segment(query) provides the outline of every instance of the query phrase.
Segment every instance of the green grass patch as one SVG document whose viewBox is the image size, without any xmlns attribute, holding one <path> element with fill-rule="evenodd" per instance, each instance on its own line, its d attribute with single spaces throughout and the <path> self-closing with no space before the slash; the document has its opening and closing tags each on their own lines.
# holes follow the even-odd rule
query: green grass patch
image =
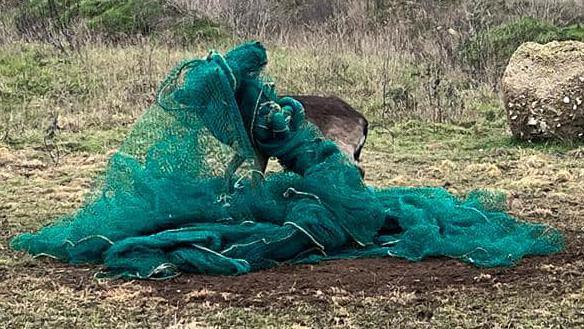
<svg viewBox="0 0 584 329">
<path fill-rule="evenodd" d="M 108 130 L 103 130 L 95 129 L 87 130 L 77 133 L 65 133 L 60 135 L 57 142 L 60 147 L 67 153 L 76 152 L 86 152 L 96 154 L 104 154 L 120 145 L 126 136 L 129 130 L 127 127 L 121 127 Z"/>
</svg>

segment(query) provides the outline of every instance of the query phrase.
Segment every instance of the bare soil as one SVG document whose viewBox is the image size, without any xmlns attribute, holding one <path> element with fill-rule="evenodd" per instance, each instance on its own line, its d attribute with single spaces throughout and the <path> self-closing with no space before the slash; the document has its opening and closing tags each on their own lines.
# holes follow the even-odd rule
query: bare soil
<svg viewBox="0 0 584 329">
<path fill-rule="evenodd" d="M 397 258 L 381 258 L 329 261 L 314 265 L 284 265 L 271 269 L 235 277 L 229 276 L 215 276 L 184 274 L 174 279 L 163 281 L 133 281 L 133 285 L 143 286 L 147 292 L 143 297 L 160 297 L 171 304 L 184 303 L 215 303 L 241 307 L 258 307 L 285 308 L 297 299 L 306 302 L 316 302 L 324 300 L 322 291 L 334 290 L 336 294 L 365 297 L 389 295 L 397 286 L 406 291 L 426 295 L 436 291 L 452 288 L 470 287 L 488 290 L 506 285 L 513 285 L 515 289 L 551 289 L 564 279 L 570 281 L 584 278 L 584 274 L 576 270 L 569 270 L 573 263 L 584 260 L 584 250 L 580 249 L 584 241 L 584 237 L 568 231 L 567 236 L 568 245 L 564 252 L 555 255 L 527 257 L 514 267 L 482 269 L 451 259 L 442 257 L 426 259 L 420 262 L 412 262 Z M 48 260 L 42 264 L 31 265 L 38 276 L 52 275 L 58 283 L 73 289 L 81 289 L 92 281 L 96 267 L 75 267 Z M 124 280 L 114 280 L 108 289 L 126 284 Z M 0 281 L 3 274 L 0 270 Z"/>
</svg>

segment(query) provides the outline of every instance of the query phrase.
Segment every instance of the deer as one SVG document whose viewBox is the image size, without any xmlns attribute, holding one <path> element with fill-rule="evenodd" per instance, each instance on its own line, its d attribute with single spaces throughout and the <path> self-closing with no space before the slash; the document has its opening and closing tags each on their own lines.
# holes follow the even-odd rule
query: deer
<svg viewBox="0 0 584 329">
<path fill-rule="evenodd" d="M 296 95 L 291 97 L 299 101 L 303 105 L 307 121 L 311 122 L 319 128 L 323 134 L 325 138 L 329 139 L 336 143 L 340 150 L 346 154 L 348 158 L 356 164 L 360 171 L 363 177 L 365 172 L 359 164 L 362 150 L 367 138 L 368 128 L 369 123 L 363 115 L 346 102 L 339 97 L 333 96 Z M 259 155 L 258 163 L 261 171 L 265 173 L 268 162 L 268 157 Z"/>
</svg>

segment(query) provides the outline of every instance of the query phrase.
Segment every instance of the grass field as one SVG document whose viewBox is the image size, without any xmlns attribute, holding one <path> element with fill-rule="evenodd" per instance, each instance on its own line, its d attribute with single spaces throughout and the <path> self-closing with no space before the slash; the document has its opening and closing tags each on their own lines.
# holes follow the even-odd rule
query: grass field
<svg viewBox="0 0 584 329">
<path fill-rule="evenodd" d="M 457 85 L 457 72 L 446 73 L 465 107 L 453 106 L 446 123 L 430 123 L 434 110 L 431 102 L 418 104 L 417 111 L 396 113 L 388 108 L 379 89 L 388 75 L 408 85 L 423 84 L 406 58 L 395 58 L 384 64 L 384 58 L 373 57 L 365 59 L 342 53 L 325 56 L 302 48 L 273 48 L 269 72 L 286 93 L 338 94 L 365 113 L 373 124 L 363 157 L 369 185 L 445 186 L 460 196 L 475 188 L 500 189 L 509 195 L 509 212 L 523 219 L 548 223 L 566 232 L 567 252 L 553 256 L 530 258 L 513 268 L 481 270 L 448 259 L 433 259 L 416 264 L 394 259 L 331 262 L 313 266 L 289 266 L 235 278 L 223 278 L 185 275 L 167 282 L 99 281 L 91 277 L 99 268 L 90 266 L 71 266 L 10 251 L 7 241 L 15 234 L 37 228 L 81 205 L 94 177 L 103 171 L 109 154 L 118 146 L 144 108 L 152 101 L 156 85 L 170 68 L 181 59 L 205 54 L 205 47 L 181 51 L 148 44 L 122 47 L 88 46 L 66 56 L 44 45 L 16 43 L 0 46 L 0 327 L 12 328 L 144 328 L 271 327 L 294 328 L 369 327 L 420 328 L 584 328 L 584 203 L 584 148 L 580 145 L 534 145 L 512 141 L 507 132 L 497 94 L 487 87 Z M 423 86 L 416 91 L 422 100 Z"/>
</svg>

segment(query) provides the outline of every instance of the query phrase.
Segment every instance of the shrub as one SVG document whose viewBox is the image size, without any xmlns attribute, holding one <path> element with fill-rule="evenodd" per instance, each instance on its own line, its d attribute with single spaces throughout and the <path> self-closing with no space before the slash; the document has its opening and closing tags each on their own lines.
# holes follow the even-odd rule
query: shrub
<svg viewBox="0 0 584 329">
<path fill-rule="evenodd" d="M 201 40 L 208 41 L 226 38 L 229 34 L 220 25 L 206 18 L 186 17 L 174 24 L 170 30 L 172 39 L 184 44 L 192 43 Z"/>
<path fill-rule="evenodd" d="M 67 26 L 78 14 L 78 10 L 77 1 L 73 0 L 27 0 L 18 6 L 15 23 L 18 31 L 23 34 L 29 33 L 32 31 L 51 28 L 57 26 Z"/>
<path fill-rule="evenodd" d="M 555 40 L 559 41 L 568 40 L 577 40 L 584 41 L 584 25 L 574 25 L 566 27 L 558 27 L 545 22 L 540 21 L 530 17 L 526 17 L 504 25 L 488 30 L 481 32 L 463 44 L 459 52 L 465 64 L 469 65 L 473 72 L 480 76 L 489 70 L 493 70 L 493 72 L 497 77 L 501 74 L 510 58 L 515 51 L 522 43 L 530 41 L 544 44 Z"/>
<path fill-rule="evenodd" d="M 164 0 L 27 0 L 18 6 L 16 20 L 18 29 L 22 35 L 26 35 L 36 39 L 47 40 L 46 35 L 53 35 L 52 31 L 61 32 L 66 31 L 65 35 L 71 35 L 75 29 L 74 22 L 83 21 L 93 30 L 117 41 L 120 36 L 143 35 L 168 35 L 183 43 L 202 39 L 206 40 L 223 37 L 226 33 L 219 25 L 204 17 L 196 17 L 194 12 L 181 11 L 170 5 Z"/>
<path fill-rule="evenodd" d="M 156 0 L 82 0 L 80 4 L 80 13 L 83 17 L 88 19 L 89 26 L 95 29 L 111 34 L 135 34 L 137 33 L 146 35 L 155 30 L 159 21 L 165 16 L 170 14 L 160 1 Z"/>
</svg>

